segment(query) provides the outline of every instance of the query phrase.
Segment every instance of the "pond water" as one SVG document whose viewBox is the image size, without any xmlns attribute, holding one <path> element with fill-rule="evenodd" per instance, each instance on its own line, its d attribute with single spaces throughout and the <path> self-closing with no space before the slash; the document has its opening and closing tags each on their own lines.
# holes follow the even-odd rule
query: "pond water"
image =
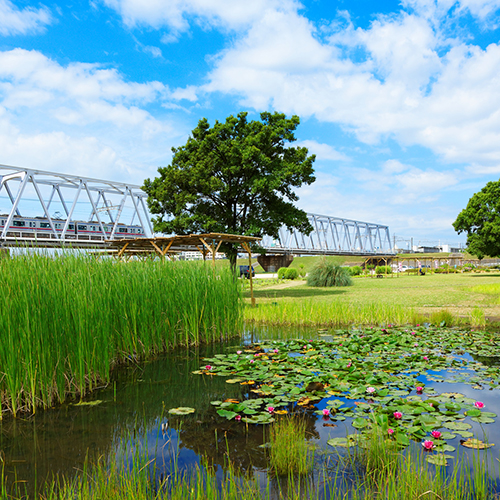
<svg viewBox="0 0 500 500">
<path fill-rule="evenodd" d="M 41 412 L 28 418 L 5 418 L 0 424 L 0 448 L 7 479 L 25 485 L 26 493 L 31 493 L 47 479 L 61 474 L 69 478 L 81 471 L 87 457 L 91 462 L 100 457 L 117 456 L 133 452 L 123 450 L 138 449 L 150 459 L 155 458 L 160 473 L 167 472 L 174 458 L 179 467 L 184 468 L 200 463 L 202 456 L 221 470 L 226 466 L 228 457 L 240 472 L 265 479 L 268 466 L 266 447 L 261 446 L 267 441 L 266 426 L 229 420 L 220 416 L 212 402 L 230 399 L 243 400 L 249 396 L 249 386 L 225 383 L 228 377 L 193 374 L 206 364 L 205 358 L 213 358 L 217 354 L 234 353 L 242 344 L 250 345 L 263 339 L 286 338 L 318 339 L 328 333 L 315 330 L 253 329 L 245 332 L 243 339 L 204 348 L 182 349 L 141 365 L 130 365 L 117 371 L 111 384 L 95 393 L 81 404 L 66 404 L 61 407 Z M 489 412 L 500 413 L 500 389 L 487 386 L 482 376 L 470 381 L 475 372 L 458 366 L 445 371 L 428 372 L 427 377 L 419 376 L 417 380 L 425 386 L 424 400 L 433 393 L 460 393 L 466 398 L 482 401 Z M 367 404 L 364 395 L 348 399 L 334 395 L 299 409 L 306 422 L 308 439 L 315 444 L 317 461 L 326 459 L 323 451 L 330 453 L 336 449 L 326 443 L 333 438 L 343 438 L 356 431 L 352 426 L 353 416 L 338 420 L 323 417 L 317 412 L 329 407 L 328 400 L 338 399 L 349 405 Z M 500 445 L 500 426 L 497 422 L 489 424 L 471 421 L 471 432 L 479 439 L 497 444 L 492 450 L 474 452 L 483 454 L 491 464 L 490 470 L 494 479 L 498 479 L 498 449 Z M 171 415 L 168 410 L 179 407 L 195 408 L 195 413 L 183 416 Z M 498 364 L 499 359 L 492 356 L 476 357 L 474 361 L 486 364 Z M 460 435 L 449 443 L 466 455 L 471 452 L 460 446 Z M 471 356 L 464 352 L 460 357 L 476 366 Z M 455 383 L 448 382 L 453 377 L 461 382 Z"/>
</svg>

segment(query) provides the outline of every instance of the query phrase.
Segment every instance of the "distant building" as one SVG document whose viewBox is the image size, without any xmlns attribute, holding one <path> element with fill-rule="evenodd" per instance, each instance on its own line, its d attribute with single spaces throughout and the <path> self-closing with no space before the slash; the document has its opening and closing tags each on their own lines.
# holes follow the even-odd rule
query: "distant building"
<svg viewBox="0 0 500 500">
<path fill-rule="evenodd" d="M 201 252 L 197 251 L 185 251 L 179 253 L 179 259 L 182 260 L 187 260 L 191 261 L 196 260 L 203 260 L 203 256 Z M 218 252 L 217 251 L 215 259 L 225 259 L 226 257 L 224 253 Z M 207 260 L 211 260 L 212 258 L 211 254 L 208 254 L 206 257 Z"/>
</svg>

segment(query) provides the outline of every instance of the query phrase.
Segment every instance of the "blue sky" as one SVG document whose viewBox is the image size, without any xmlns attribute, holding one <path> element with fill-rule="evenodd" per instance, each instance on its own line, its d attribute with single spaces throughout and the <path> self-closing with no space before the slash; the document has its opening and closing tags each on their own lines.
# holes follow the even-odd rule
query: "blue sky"
<svg viewBox="0 0 500 500">
<path fill-rule="evenodd" d="M 300 115 L 297 142 L 316 154 L 316 184 L 299 189 L 299 206 L 310 212 L 386 224 L 404 247 L 409 239 L 425 244 L 465 242 L 465 238 L 456 234 L 451 225 L 472 194 L 500 176 L 500 0 L 406 0 L 400 1 L 338 0 L 75 0 L 61 3 L 0 0 L 0 163 L 140 184 L 147 177 L 155 177 L 157 167 L 170 163 L 172 146 L 183 145 L 200 118 L 220 121 L 243 110 L 256 120 L 264 110 Z"/>
</svg>

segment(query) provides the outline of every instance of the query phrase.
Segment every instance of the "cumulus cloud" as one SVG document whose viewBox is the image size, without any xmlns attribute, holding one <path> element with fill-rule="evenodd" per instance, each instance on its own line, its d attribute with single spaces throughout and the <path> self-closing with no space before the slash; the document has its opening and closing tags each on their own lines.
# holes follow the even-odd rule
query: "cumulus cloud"
<svg viewBox="0 0 500 500">
<path fill-rule="evenodd" d="M 318 143 L 317 141 L 309 140 L 303 140 L 293 144 L 300 147 L 306 147 L 310 154 L 315 154 L 317 161 L 327 160 L 336 161 L 349 161 L 349 157 L 333 148 L 332 146 L 324 143 Z"/>
<path fill-rule="evenodd" d="M 351 23 L 335 25 L 332 33 L 322 38 L 312 23 L 295 11 L 275 11 L 266 12 L 233 46 L 219 54 L 204 91 L 231 93 L 239 98 L 242 105 L 259 109 L 271 108 L 305 117 L 314 116 L 320 121 L 340 124 L 363 142 L 373 145 L 390 136 L 404 145 L 422 144 L 450 162 L 472 162 L 485 165 L 500 162 L 500 93 L 500 45 L 494 43 L 484 49 L 465 40 L 450 39 L 427 19 L 415 13 L 402 12 L 392 16 L 379 17 L 366 29 L 354 28 Z M 474 8 L 479 12 L 479 1 Z"/>
<path fill-rule="evenodd" d="M 37 9 L 32 7 L 27 7 L 21 10 L 14 5 L 10 0 L 0 0 L 0 34 L 5 36 L 31 33 L 43 30 L 46 26 L 52 22 L 52 17 L 50 12 L 47 8 L 43 6 Z"/>
<path fill-rule="evenodd" d="M 292 0 L 253 0 L 249 2 L 245 0 L 103 0 L 104 4 L 118 12 L 127 26 L 131 27 L 145 25 L 157 28 L 168 27 L 174 34 L 166 37 L 169 42 L 173 40 L 177 34 L 188 30 L 191 22 L 207 28 L 216 27 L 227 29 L 239 29 L 249 25 L 261 16 L 261 13 L 267 9 L 289 8 L 297 4 Z"/>
</svg>

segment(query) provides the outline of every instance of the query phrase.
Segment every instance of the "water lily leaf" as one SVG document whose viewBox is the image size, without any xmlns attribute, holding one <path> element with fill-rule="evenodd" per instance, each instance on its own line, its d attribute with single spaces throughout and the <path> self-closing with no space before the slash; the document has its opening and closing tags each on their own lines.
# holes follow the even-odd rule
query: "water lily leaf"
<svg viewBox="0 0 500 500">
<path fill-rule="evenodd" d="M 496 421 L 493 419 L 488 417 L 482 416 L 478 417 L 475 417 L 471 418 L 471 420 L 479 423 L 486 424 L 493 423 Z"/>
<path fill-rule="evenodd" d="M 438 443 L 440 444 L 436 444 L 436 449 L 437 451 L 448 452 L 452 452 L 456 451 L 456 448 L 448 444 L 444 443 Z"/>
<path fill-rule="evenodd" d="M 472 409 L 465 412 L 465 415 L 472 417 L 477 417 L 481 415 L 481 411 L 478 409 Z"/>
<path fill-rule="evenodd" d="M 444 431 L 446 432 L 442 432 L 441 437 L 441 439 L 447 440 L 451 440 L 456 438 L 456 434 L 454 434 L 450 432 Z M 463 431 L 461 432 L 465 432 L 467 431 Z"/>
<path fill-rule="evenodd" d="M 368 424 L 367 420 L 361 417 L 359 417 L 354 419 L 351 425 L 356 428 L 359 429 L 360 429 L 364 428 L 368 426 Z"/>
<path fill-rule="evenodd" d="M 185 415 L 193 413 L 196 411 L 194 408 L 186 407 L 177 407 L 179 408 L 174 408 L 169 410 L 170 415 L 171 414 L 178 415 Z"/>
<path fill-rule="evenodd" d="M 237 379 L 230 379 L 226 380 L 226 383 L 231 384 L 233 384 L 241 382 L 241 379 L 235 378 Z"/>
<path fill-rule="evenodd" d="M 402 446 L 408 446 L 410 443 L 409 437 L 404 434 L 399 433 L 396 437 L 396 441 Z"/>
<path fill-rule="evenodd" d="M 355 441 L 345 438 L 333 438 L 329 440 L 328 439 L 327 444 L 334 447 L 351 447 L 356 446 L 357 443 Z"/>
<path fill-rule="evenodd" d="M 220 416 L 228 419 L 229 420 L 233 419 L 237 414 L 236 412 L 228 410 L 222 409 L 220 409 L 216 411 Z"/>
<path fill-rule="evenodd" d="M 218 406 L 222 404 L 222 401 L 211 401 L 211 403 L 210 404 L 214 406 Z"/>
<path fill-rule="evenodd" d="M 487 412 L 485 411 L 481 413 L 483 415 L 481 416 L 492 418 L 496 418 L 497 416 L 498 415 L 492 412 Z"/>
<path fill-rule="evenodd" d="M 451 430 L 466 430 L 471 428 L 472 427 L 470 424 L 463 422 L 446 422 L 445 424 L 444 422 L 444 427 Z"/>
<path fill-rule="evenodd" d="M 457 434 L 464 438 L 468 438 L 473 436 L 473 433 L 469 431 L 455 431 L 456 433 Z"/>
<path fill-rule="evenodd" d="M 73 404 L 73 406 L 96 406 L 102 403 L 104 401 L 100 400 L 95 400 L 93 401 L 81 401 L 77 403 Z"/>
<path fill-rule="evenodd" d="M 484 443 L 484 442 L 477 439 L 469 439 L 461 442 L 461 445 L 468 448 L 477 449 L 486 449 L 491 447 L 495 445 L 492 443 Z"/>
<path fill-rule="evenodd" d="M 431 454 L 426 457 L 426 461 L 434 465 L 440 466 L 444 466 L 448 465 L 448 459 L 453 459 L 453 456 L 442 454 Z"/>
</svg>

